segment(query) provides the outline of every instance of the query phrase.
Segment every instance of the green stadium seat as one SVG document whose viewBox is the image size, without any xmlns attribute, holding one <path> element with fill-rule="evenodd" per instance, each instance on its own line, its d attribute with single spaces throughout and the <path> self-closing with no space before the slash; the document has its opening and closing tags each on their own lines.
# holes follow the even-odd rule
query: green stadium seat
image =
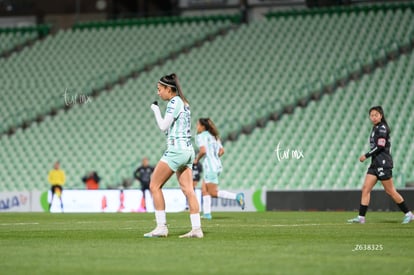
<svg viewBox="0 0 414 275">
<path fill-rule="evenodd" d="M 367 136 L 370 127 L 366 112 L 371 105 L 384 99 L 387 115 L 392 123 L 395 153 L 405 149 L 412 141 L 400 137 L 412 135 L 412 125 L 414 64 L 413 53 L 407 54 L 355 82 L 337 90 L 331 95 L 325 95 L 318 101 L 311 101 L 303 108 L 295 108 L 291 115 L 283 115 L 276 122 L 270 121 L 262 128 L 254 128 L 250 135 L 239 135 L 236 141 L 227 140 L 228 133 L 240 133 L 262 117 L 279 116 L 287 105 L 296 105 L 299 99 L 310 99 L 310 93 L 386 55 L 408 41 L 407 34 L 414 30 L 412 9 L 398 11 L 370 12 L 363 16 L 356 12 L 279 17 L 244 25 L 148 71 L 122 85 L 117 85 L 109 92 L 92 99 L 91 103 L 73 106 L 69 112 L 60 111 L 54 118 L 47 117 L 44 121 L 14 135 L 0 139 L 0 162 L 6 171 L 30 170 L 30 184 L 18 188 L 45 190 L 48 186 L 45 176 L 55 160 L 59 157 L 67 174 L 67 188 L 84 188 L 80 179 L 89 169 L 96 169 L 103 179 L 102 185 L 113 185 L 132 174 L 130 166 L 143 156 L 149 156 L 152 164 L 156 163 L 165 148 L 165 135 L 157 129 L 149 104 L 156 98 L 156 82 L 160 76 L 175 71 L 180 77 L 184 92 L 190 100 L 194 127 L 198 117 L 207 116 L 213 118 L 225 142 L 226 153 L 223 157 L 224 169 L 221 179 L 224 188 L 269 189 L 283 190 L 294 189 L 347 189 L 360 188 L 366 168 L 356 160 L 367 147 Z M 61 31 L 13 57 L 0 61 L 0 78 L 7 93 L 7 106 L 17 106 L 20 101 L 22 109 L 31 109 L 19 116 L 20 121 L 65 104 L 63 95 L 66 88 L 73 89 L 73 93 L 89 94 L 93 89 L 154 61 L 230 24 L 188 22 L 176 24 L 130 26 L 134 22 L 124 22 L 129 28 L 93 26 L 95 29 L 79 29 Z M 302 148 L 305 159 L 278 161 L 274 151 L 279 142 L 290 149 Z M 412 182 L 414 176 L 409 170 L 413 163 L 413 153 L 395 154 L 395 166 Z M 158 45 L 156 33 L 162 35 L 175 32 L 172 45 Z M 1 177 L 7 182 L 12 177 L 23 182 L 21 173 L 8 172 Z M 168 187 L 178 187 L 178 181 L 173 177 Z M 15 108 L 6 107 L 7 114 L 14 114 Z M 47 104 L 35 106 L 32 102 L 46 102 Z M 6 126 L 19 123 L 11 119 Z M 3 189 L 16 188 L 8 184 Z M 166 103 L 160 102 L 162 109 Z"/>
</svg>

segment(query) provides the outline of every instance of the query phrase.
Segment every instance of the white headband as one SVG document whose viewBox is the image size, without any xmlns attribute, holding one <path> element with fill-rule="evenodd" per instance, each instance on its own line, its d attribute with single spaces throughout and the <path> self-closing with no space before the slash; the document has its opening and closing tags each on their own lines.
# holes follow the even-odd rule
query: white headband
<svg viewBox="0 0 414 275">
<path fill-rule="evenodd" d="M 174 88 L 176 89 L 177 87 L 175 85 L 169 84 L 160 80 L 159 79 L 159 83 L 161 83 L 163 85 Z"/>
</svg>

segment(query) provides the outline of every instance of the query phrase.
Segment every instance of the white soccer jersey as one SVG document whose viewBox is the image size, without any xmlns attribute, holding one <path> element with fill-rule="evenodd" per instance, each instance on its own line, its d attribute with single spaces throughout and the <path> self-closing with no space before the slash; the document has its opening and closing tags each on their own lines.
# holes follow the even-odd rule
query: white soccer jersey
<svg viewBox="0 0 414 275">
<path fill-rule="evenodd" d="M 221 142 L 212 135 L 207 131 L 203 131 L 203 132 L 197 135 L 196 141 L 198 147 L 205 147 L 206 151 L 206 154 L 203 161 L 202 160 L 203 166 L 203 171 L 208 173 L 209 172 L 213 172 L 217 173 L 222 171 L 222 164 L 219 155 L 219 151 L 222 146 Z"/>
<path fill-rule="evenodd" d="M 174 121 L 166 132 L 167 138 L 167 143 L 168 149 L 176 149 L 180 150 L 184 149 L 188 149 L 192 147 L 191 142 L 191 116 L 190 107 L 183 102 L 179 96 L 175 96 L 168 102 L 166 110 L 166 114 L 170 114 L 174 117 Z"/>
</svg>

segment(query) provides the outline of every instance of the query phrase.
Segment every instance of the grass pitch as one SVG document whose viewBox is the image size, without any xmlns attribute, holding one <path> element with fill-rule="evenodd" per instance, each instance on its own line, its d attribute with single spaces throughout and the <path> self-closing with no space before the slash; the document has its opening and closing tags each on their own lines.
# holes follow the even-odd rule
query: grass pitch
<svg viewBox="0 0 414 275">
<path fill-rule="evenodd" d="M 170 234 L 168 238 L 149 239 L 142 237 L 144 233 L 149 232 L 155 225 L 153 213 L 137 214 L 94 214 L 4 213 L 0 215 L 0 274 L 216 274 L 414 274 L 414 268 L 414 222 L 407 225 L 401 225 L 402 214 L 395 212 L 368 212 L 367 224 L 347 224 L 346 220 L 355 216 L 357 213 L 343 212 L 267 212 L 253 213 L 213 213 L 213 221 L 202 221 L 205 237 L 201 239 L 179 239 L 178 236 L 190 230 L 190 223 L 188 213 L 167 214 Z"/>
</svg>

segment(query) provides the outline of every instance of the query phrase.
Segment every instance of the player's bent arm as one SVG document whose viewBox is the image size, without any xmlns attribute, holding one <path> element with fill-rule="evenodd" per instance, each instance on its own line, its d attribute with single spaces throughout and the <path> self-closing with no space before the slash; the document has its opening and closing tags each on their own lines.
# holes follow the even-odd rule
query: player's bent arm
<svg viewBox="0 0 414 275">
<path fill-rule="evenodd" d="M 219 150 L 218 155 L 220 157 L 225 153 L 224 149 L 222 146 Z"/>
<path fill-rule="evenodd" d="M 194 161 L 194 163 L 196 163 L 197 164 L 200 160 L 206 153 L 206 148 L 204 146 L 200 146 L 199 151 L 199 152 L 196 157 Z"/>
<path fill-rule="evenodd" d="M 154 113 L 158 126 L 159 127 L 161 131 L 166 131 L 170 127 L 173 122 L 174 119 L 172 115 L 168 114 L 166 114 L 165 118 L 162 118 L 160 110 L 158 106 L 154 104 L 152 104 L 151 107 Z"/>
<path fill-rule="evenodd" d="M 366 158 L 368 158 L 372 156 L 372 155 L 381 151 L 385 148 L 386 143 L 386 139 L 384 138 L 378 138 L 377 143 L 377 145 L 371 150 L 367 153 L 365 155 Z"/>
<path fill-rule="evenodd" d="M 378 147 L 377 146 L 375 147 L 371 150 L 365 154 L 365 158 L 367 158 L 371 157 L 374 153 L 378 151 Z"/>
</svg>

